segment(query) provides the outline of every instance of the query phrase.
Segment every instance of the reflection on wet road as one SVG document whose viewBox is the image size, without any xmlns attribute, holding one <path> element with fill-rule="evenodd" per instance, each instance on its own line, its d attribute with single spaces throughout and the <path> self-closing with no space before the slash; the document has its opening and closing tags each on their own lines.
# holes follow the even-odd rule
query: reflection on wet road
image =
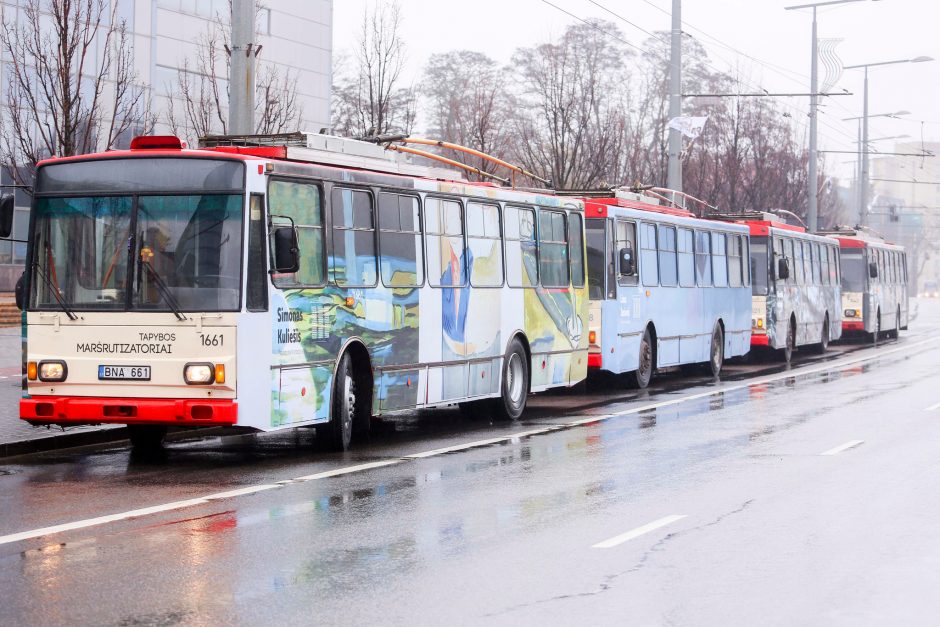
<svg viewBox="0 0 940 627">
<path fill-rule="evenodd" d="M 0 465 L 0 536 L 192 500 L 191 505 L 5 542 L 0 537 L 0 619 L 5 623 L 148 624 L 313 623 L 582 623 L 713 624 L 926 622 L 939 576 L 940 546 L 933 529 L 940 507 L 930 496 L 940 489 L 940 462 L 934 448 L 940 429 L 929 407 L 940 400 L 935 383 L 940 357 L 932 319 L 898 342 L 851 352 L 788 372 L 746 367 L 721 383 L 665 377 L 659 388 L 639 395 L 591 389 L 582 396 L 538 396 L 527 421 L 508 427 L 460 418 L 456 411 L 424 412 L 394 420 L 369 446 L 344 456 L 316 454 L 308 432 L 175 443 L 162 459 L 134 459 L 123 446 L 53 454 Z"/>
</svg>

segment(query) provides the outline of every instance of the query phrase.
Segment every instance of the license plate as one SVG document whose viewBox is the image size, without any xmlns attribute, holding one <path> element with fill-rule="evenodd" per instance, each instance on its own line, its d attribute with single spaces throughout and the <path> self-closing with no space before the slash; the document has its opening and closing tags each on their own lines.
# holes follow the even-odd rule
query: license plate
<svg viewBox="0 0 940 627">
<path fill-rule="evenodd" d="M 151 380 L 151 368 L 148 366 L 127 366 L 105 365 L 99 365 L 98 370 L 98 380 Z"/>
</svg>

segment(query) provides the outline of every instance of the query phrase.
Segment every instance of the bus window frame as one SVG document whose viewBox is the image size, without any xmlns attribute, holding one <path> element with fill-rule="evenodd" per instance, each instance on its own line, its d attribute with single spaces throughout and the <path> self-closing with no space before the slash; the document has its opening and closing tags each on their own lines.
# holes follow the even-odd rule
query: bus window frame
<svg viewBox="0 0 940 627">
<path fill-rule="evenodd" d="M 656 240 L 657 262 L 659 285 L 660 287 L 679 288 L 678 247 L 678 230 L 676 225 L 668 223 L 655 223 L 656 229 Z M 672 260 L 675 271 L 675 282 L 668 284 L 664 283 L 663 278 L 663 256 L 665 252 L 668 261 L 670 251 L 672 254 Z M 673 235 L 674 249 L 671 251 L 661 248 L 663 240 L 662 234 L 671 230 Z"/>
<path fill-rule="evenodd" d="M 570 255 L 568 239 L 568 216 L 565 208 L 557 208 L 537 206 L 536 217 L 536 246 L 539 275 L 538 285 L 543 288 L 556 290 L 561 289 L 570 288 L 571 284 L 570 269 Z M 543 282 L 542 261 L 542 213 L 550 214 L 552 218 L 550 222 L 554 223 L 554 219 L 556 215 L 561 215 L 563 222 L 563 231 L 564 241 L 552 240 L 547 240 L 547 244 L 556 245 L 563 244 L 564 248 L 564 266 L 566 278 L 565 282 L 557 285 L 547 285 Z"/>
<path fill-rule="evenodd" d="M 473 236 L 473 239 L 497 241 L 500 254 L 500 284 L 480 285 L 474 284 L 472 276 L 472 268 L 466 269 L 468 283 L 470 287 L 478 289 L 500 289 L 506 285 L 507 281 L 506 273 L 505 229 L 503 217 L 503 207 L 498 201 L 480 200 L 474 197 L 469 197 L 464 204 L 464 225 L 465 251 L 469 249 L 471 236 L 469 232 L 469 219 L 466 214 L 471 204 L 496 208 L 499 233 L 498 237 L 494 238 L 485 236 Z"/>
<path fill-rule="evenodd" d="M 624 287 L 632 287 L 640 285 L 640 262 L 638 234 L 638 225 L 637 220 L 618 217 L 612 221 L 613 226 L 611 240 L 612 245 L 608 261 L 612 264 L 617 285 Z M 634 273 L 629 275 L 621 274 L 618 261 L 619 251 L 619 242 L 617 230 L 622 223 L 625 226 L 627 239 L 622 241 L 630 241 L 633 248 L 634 260 Z M 631 226 L 633 230 L 633 237 L 632 242 L 629 238 Z"/>
<path fill-rule="evenodd" d="M 336 281 L 335 270 L 331 265 L 328 269 L 329 282 L 340 289 L 368 289 L 378 287 L 381 273 L 379 263 L 378 228 L 378 204 L 376 195 L 373 188 L 362 186 L 350 185 L 344 182 L 340 185 L 335 184 L 331 186 L 329 196 L 330 240 L 329 245 L 331 254 L 329 258 L 333 258 L 335 253 L 334 238 L 335 230 L 361 232 L 371 230 L 373 243 L 373 257 L 376 272 L 374 284 L 355 284 L 349 283 L 341 284 Z M 333 191 L 350 190 L 356 192 L 364 192 L 368 194 L 371 202 L 372 224 L 372 229 L 357 229 L 353 227 L 337 227 L 333 222 L 333 207 L 332 203 Z"/>
<path fill-rule="evenodd" d="M 331 219 L 326 207 L 327 189 L 333 186 L 325 181 L 300 177 L 282 176 L 270 176 L 265 187 L 266 205 L 268 211 L 266 224 L 267 230 L 267 239 L 270 240 L 271 235 L 272 219 L 277 216 L 276 209 L 272 212 L 270 204 L 271 196 L 271 182 L 277 182 L 310 185 L 316 189 L 320 195 L 320 214 L 321 227 L 299 225 L 303 228 L 320 228 L 323 234 L 323 240 L 320 253 L 322 272 L 322 281 L 315 283 L 297 283 L 290 285 L 278 285 L 277 280 L 282 277 L 297 273 L 270 273 L 270 283 L 279 290 L 322 288 L 330 283 L 330 269 L 328 263 L 328 247 L 332 248 L 332 239 L 331 224 L 326 221 Z M 266 241 L 266 245 L 268 249 L 268 263 L 270 263 L 270 241 Z"/>
<path fill-rule="evenodd" d="M 536 289 L 541 287 L 540 252 L 540 245 L 538 237 L 539 219 L 538 211 L 536 205 L 527 205 L 523 203 L 513 203 L 507 202 L 503 204 L 503 213 L 502 236 L 504 247 L 503 253 L 504 261 L 505 285 L 512 289 Z M 517 239 L 508 237 L 506 225 L 506 218 L 509 209 L 520 211 L 526 211 L 530 212 L 533 218 L 533 222 L 535 249 L 535 254 L 536 262 L 535 266 L 537 274 L 534 281 L 531 285 L 514 285 L 509 283 L 508 278 L 508 242 L 511 241 L 521 242 L 526 240 Z M 521 271 L 525 271 L 524 266 Z"/>
<path fill-rule="evenodd" d="M 578 211 L 568 209 L 568 213 L 566 233 L 568 241 L 569 282 L 572 288 L 579 289 L 586 287 L 587 283 L 586 239 L 585 219 L 582 213 Z M 579 243 L 581 254 L 579 259 L 581 272 L 579 278 L 579 283 L 575 284 L 575 276 L 572 270 L 572 260 L 575 258 L 572 254 L 572 225 L 576 222 L 572 220 L 572 216 L 575 217 L 580 230 L 581 236 Z M 502 222 L 500 222 L 500 228 L 502 231 Z"/>
<path fill-rule="evenodd" d="M 377 275 L 380 283 L 388 289 L 414 289 L 424 287 L 428 282 L 427 272 L 426 245 L 424 226 L 424 204 L 422 196 L 412 191 L 395 188 L 382 188 L 376 188 L 375 196 L 377 200 L 375 207 L 377 247 L 378 269 Z M 418 204 L 418 230 L 416 234 L 420 236 L 422 281 L 416 285 L 398 286 L 387 285 L 382 275 L 381 263 L 383 258 L 381 232 L 404 233 L 416 233 L 412 231 L 383 230 L 380 207 L 382 194 L 391 194 L 399 197 L 403 196 L 416 199 Z"/>
<path fill-rule="evenodd" d="M 461 196 L 435 193 L 429 193 L 424 195 L 424 202 L 422 206 L 424 232 L 423 237 L 426 268 L 425 270 L 427 285 L 436 289 L 459 288 L 469 287 L 469 270 L 466 266 L 467 234 L 465 215 L 465 198 Z M 463 273 L 466 277 L 466 283 L 450 285 L 435 285 L 431 280 L 430 267 L 428 259 L 428 237 L 431 236 L 451 238 L 456 236 L 443 233 L 429 232 L 426 222 L 428 218 L 427 203 L 428 199 L 433 200 L 457 202 L 460 208 L 458 213 L 461 221 L 461 237 L 463 245 L 463 254 L 461 260 Z"/>
</svg>

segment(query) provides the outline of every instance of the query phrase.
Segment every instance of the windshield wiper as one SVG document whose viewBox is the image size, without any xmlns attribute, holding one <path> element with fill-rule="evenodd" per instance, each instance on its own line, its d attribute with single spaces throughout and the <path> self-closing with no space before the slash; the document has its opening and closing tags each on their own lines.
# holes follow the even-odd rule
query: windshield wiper
<svg viewBox="0 0 940 627">
<path fill-rule="evenodd" d="M 157 272 L 151 267 L 150 263 L 139 259 L 138 261 L 139 267 L 143 266 L 147 270 L 148 274 L 152 279 L 163 297 L 176 317 L 180 321 L 186 321 L 186 316 L 182 313 L 180 305 L 173 295 L 171 291 Z"/>
<path fill-rule="evenodd" d="M 57 288 L 41 268 L 37 262 L 33 262 L 33 266 L 48 288 L 51 291 L 60 307 L 66 314 L 70 320 L 77 320 L 78 316 L 71 310 L 62 297 Z"/>
</svg>

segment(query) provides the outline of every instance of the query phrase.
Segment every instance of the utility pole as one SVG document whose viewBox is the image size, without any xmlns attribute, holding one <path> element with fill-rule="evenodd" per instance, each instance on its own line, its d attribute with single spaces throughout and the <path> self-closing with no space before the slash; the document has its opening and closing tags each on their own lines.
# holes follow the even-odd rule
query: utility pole
<svg viewBox="0 0 940 627">
<path fill-rule="evenodd" d="M 681 117 L 681 0 L 672 0 L 672 20 L 669 95 L 669 120 Z M 681 149 L 681 134 L 679 130 L 670 128 L 668 138 L 668 157 L 667 188 L 682 192 L 682 177 L 680 157 Z"/>
<path fill-rule="evenodd" d="M 818 63 L 817 12 L 817 7 L 813 5 L 811 74 L 810 103 L 810 129 L 809 146 L 807 227 L 809 232 L 813 233 L 818 230 L 818 187 L 817 163 L 818 159 L 817 148 L 818 90 Z"/>
<path fill-rule="evenodd" d="M 260 47 L 254 44 L 256 4 L 255 0 L 232 0 L 232 12 L 231 21 L 232 41 L 230 67 L 229 133 L 237 135 L 246 135 L 254 133 L 254 110 L 256 58 Z"/>
</svg>

